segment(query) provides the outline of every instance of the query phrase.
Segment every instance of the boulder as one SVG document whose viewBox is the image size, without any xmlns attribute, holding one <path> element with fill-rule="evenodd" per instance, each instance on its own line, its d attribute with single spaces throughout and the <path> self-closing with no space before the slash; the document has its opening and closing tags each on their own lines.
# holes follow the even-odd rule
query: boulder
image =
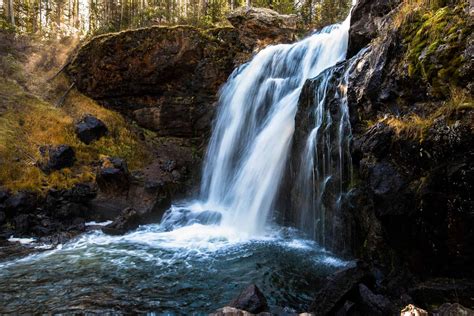
<svg viewBox="0 0 474 316">
<path fill-rule="evenodd" d="M 51 171 L 58 170 L 69 167 L 72 167 L 76 159 L 75 157 L 75 153 L 72 147 L 68 145 L 60 145 L 58 146 L 54 146 L 49 148 L 49 158 L 46 167 L 46 171 Z"/>
<path fill-rule="evenodd" d="M 117 218 L 110 224 L 102 228 L 103 232 L 110 235 L 120 235 L 124 234 L 129 231 L 135 229 L 139 226 L 140 222 L 140 217 L 138 213 L 132 208 L 128 208 L 123 210 L 121 215 Z"/>
<path fill-rule="evenodd" d="M 91 115 L 85 115 L 80 121 L 76 123 L 75 128 L 75 132 L 77 136 L 83 143 L 88 144 L 94 141 L 99 139 L 107 134 L 108 130 L 106 126 L 102 121 L 95 117 Z"/>
<path fill-rule="evenodd" d="M 367 266 L 364 263 L 360 262 L 355 266 L 346 268 L 339 271 L 328 277 L 327 281 L 320 291 L 317 292 L 309 309 L 316 314 L 314 315 L 328 315 L 337 312 L 345 303 L 349 298 L 352 301 L 359 298 L 357 297 L 358 285 L 360 283 L 373 283 L 373 277 L 370 273 Z"/>
<path fill-rule="evenodd" d="M 237 308 L 254 314 L 268 311 L 268 306 L 266 298 L 256 285 L 252 284 L 242 291 L 229 305 L 231 307 Z"/>
</svg>

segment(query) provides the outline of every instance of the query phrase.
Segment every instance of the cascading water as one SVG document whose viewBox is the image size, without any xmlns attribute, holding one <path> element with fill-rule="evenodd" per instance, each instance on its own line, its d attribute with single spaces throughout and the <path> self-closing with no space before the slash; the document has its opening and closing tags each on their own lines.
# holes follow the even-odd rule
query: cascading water
<svg viewBox="0 0 474 316">
<path fill-rule="evenodd" d="M 270 308 L 278 313 L 284 305 L 301 312 L 307 308 L 317 284 L 336 268 L 348 264 L 334 257 L 311 240 L 302 239 L 296 230 L 268 225 L 288 159 L 294 132 L 298 100 L 306 80 L 321 74 L 325 78 L 317 89 L 318 99 L 323 103 L 332 70 L 324 71 L 345 59 L 348 39 L 349 17 L 344 23 L 328 27 L 295 44 L 270 46 L 259 53 L 247 64 L 237 69 L 221 90 L 218 115 L 205 161 L 200 197 L 197 201 L 174 206 L 166 212 L 160 224 L 142 226 L 138 229 L 123 236 L 108 236 L 99 231 L 93 231 L 57 248 L 18 260 L 0 262 L 0 302 L 0 312 L 68 312 L 77 310 L 104 311 L 118 310 L 128 313 L 148 312 L 190 314 L 196 312 L 209 312 L 228 303 L 241 289 L 251 283 L 256 283 L 268 297 Z M 338 140 L 339 158 L 330 162 L 325 161 L 325 150 L 319 150 L 320 146 L 329 146 L 324 131 L 328 119 L 326 107 L 322 105 L 315 108 L 316 124 L 310 135 L 300 168 L 300 176 L 293 186 L 302 188 L 316 187 L 315 191 L 309 190 L 302 221 L 317 223 L 318 198 L 329 176 L 343 178 L 346 171 L 331 175 L 331 165 L 336 161 L 342 171 L 349 158 L 347 149 L 349 132 L 347 107 L 340 107 Z M 305 271 L 305 277 L 301 278 L 301 271 Z M 24 293 L 19 299 L 16 293 Z"/>
<path fill-rule="evenodd" d="M 212 213 L 213 218 L 219 220 L 222 225 L 238 230 L 242 234 L 251 236 L 264 232 L 274 204 L 275 198 L 286 164 L 294 130 L 294 123 L 298 100 L 305 81 L 319 74 L 326 69 L 345 59 L 348 39 L 349 18 L 344 23 L 327 27 L 320 32 L 294 44 L 270 46 L 255 56 L 253 60 L 236 71 L 222 89 L 217 119 L 206 157 L 199 202 L 178 208 L 178 212 L 189 211 L 199 212 L 209 210 L 221 212 L 222 217 Z M 171 214 L 167 214 L 165 221 L 177 219 Z"/>
</svg>

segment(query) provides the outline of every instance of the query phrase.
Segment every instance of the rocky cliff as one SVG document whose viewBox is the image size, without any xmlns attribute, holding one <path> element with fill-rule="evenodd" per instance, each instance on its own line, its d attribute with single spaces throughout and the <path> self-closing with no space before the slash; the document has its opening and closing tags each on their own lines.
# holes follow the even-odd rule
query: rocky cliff
<svg viewBox="0 0 474 316">
<path fill-rule="evenodd" d="M 249 59 L 253 52 L 269 44 L 294 41 L 298 32 L 296 16 L 282 16 L 271 10 L 265 9 L 240 9 L 228 17 L 233 27 L 225 27 L 206 30 L 202 30 L 189 26 L 163 27 L 154 27 L 104 35 L 94 38 L 80 49 L 67 71 L 79 90 L 110 108 L 118 110 L 137 122 L 141 126 L 157 132 L 160 136 L 191 137 L 200 137 L 208 135 L 219 88 L 237 66 Z"/>
<path fill-rule="evenodd" d="M 352 148 L 353 177 L 345 184 L 347 192 L 344 211 L 334 209 L 327 215 L 333 226 L 327 233 L 326 240 L 332 241 L 326 246 L 340 253 L 349 253 L 370 263 L 373 280 L 365 283 L 376 293 L 386 293 L 395 304 L 417 303 L 430 310 L 444 301 L 452 299 L 472 307 L 472 283 L 474 259 L 474 204 L 472 193 L 474 189 L 473 113 L 474 44 L 472 11 L 468 1 L 440 1 L 436 3 L 374 0 L 360 0 L 353 10 L 349 42 L 348 61 L 335 67 L 333 79 L 336 83 L 350 64 L 355 64 L 350 72 L 347 93 L 353 133 Z M 321 81 L 320 77 L 308 81 L 301 96 L 296 122 L 297 129 L 294 142 L 294 155 L 308 134 L 308 113 L 314 104 L 314 90 Z M 345 298 L 339 297 L 336 304 L 326 310 L 327 305 L 316 298 L 314 308 L 320 314 L 345 310 L 348 301 L 358 301 L 359 306 L 351 309 L 364 313 L 370 305 L 364 289 L 350 287 Z M 382 299 L 378 298 L 378 308 L 370 307 L 371 314 L 387 314 Z M 291 192 L 290 209 L 300 201 L 297 192 Z M 325 290 L 339 292 L 336 280 Z M 334 91 L 329 96 L 328 105 L 336 101 Z M 295 220 L 290 211 L 286 218 L 291 222 Z"/>
</svg>

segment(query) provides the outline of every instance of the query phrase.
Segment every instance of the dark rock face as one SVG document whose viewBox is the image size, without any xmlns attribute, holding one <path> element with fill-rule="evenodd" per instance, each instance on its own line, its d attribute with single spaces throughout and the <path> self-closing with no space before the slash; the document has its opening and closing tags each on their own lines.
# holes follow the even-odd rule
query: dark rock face
<svg viewBox="0 0 474 316">
<path fill-rule="evenodd" d="M 357 54 L 357 52 L 368 44 L 379 34 L 383 18 L 402 1 L 398 0 L 394 1 L 392 0 L 359 0 L 352 11 L 348 51 L 347 55 L 349 58 Z"/>
<path fill-rule="evenodd" d="M 75 159 L 75 153 L 71 146 L 65 145 L 60 145 L 56 147 L 51 147 L 49 150 L 49 159 L 45 169 L 50 170 L 58 170 L 69 167 L 73 166 Z"/>
<path fill-rule="evenodd" d="M 89 144 L 94 141 L 99 139 L 103 136 L 107 134 L 108 130 L 106 126 L 102 121 L 91 115 L 87 115 L 80 120 L 75 126 L 75 131 L 77 136 L 80 140 L 86 144 Z"/>
<path fill-rule="evenodd" d="M 270 43 L 285 42 L 293 40 L 297 31 L 294 17 L 280 16 L 275 11 L 258 9 L 234 14 L 230 19 L 235 28 L 218 28 L 206 31 L 187 26 L 165 27 L 154 27 L 103 35 L 94 38 L 80 49 L 67 71 L 80 91 L 135 120 L 139 125 L 158 132 L 160 136 L 193 137 L 204 137 L 209 132 L 218 90 L 237 65 L 247 60 L 255 49 Z"/>
<path fill-rule="evenodd" d="M 13 235 L 16 237 L 32 237 L 43 238 L 47 236 L 52 236 L 60 234 L 65 234 L 69 236 L 68 238 L 62 238 L 61 242 L 85 230 L 84 223 L 86 219 L 90 219 L 94 217 L 94 213 L 89 204 L 96 196 L 96 189 L 94 185 L 89 183 L 80 183 L 69 189 L 56 190 L 52 189 L 45 194 L 28 191 L 24 191 L 9 195 L 1 206 L 0 217 L 0 238 L 7 238 Z"/>
<path fill-rule="evenodd" d="M 452 304 L 450 303 L 445 303 L 439 308 L 438 313 L 437 315 L 442 316 L 459 316 L 457 315 L 473 316 L 474 314 L 474 310 L 471 309 L 463 306 L 457 303 Z"/>
<path fill-rule="evenodd" d="M 103 232 L 110 235 L 121 235 L 131 230 L 135 229 L 139 226 L 140 222 L 140 216 L 135 210 L 131 208 L 126 208 L 128 209 L 123 210 L 121 215 L 117 218 L 110 224 L 102 228 Z"/>
<path fill-rule="evenodd" d="M 351 304 L 345 307 L 344 306 L 350 298 L 352 296 L 356 297 L 358 284 L 364 282 L 373 284 L 374 282 L 370 273 L 366 265 L 360 263 L 359 265 L 341 270 L 329 277 L 324 287 L 316 294 L 310 309 L 313 312 L 317 315 L 327 315 L 334 313 L 342 308 L 348 310 L 352 308 Z"/>
<path fill-rule="evenodd" d="M 255 314 L 268 311 L 268 305 L 265 297 L 256 285 L 252 284 L 241 292 L 238 297 L 233 300 L 229 305 L 229 306 L 249 312 Z"/>
</svg>

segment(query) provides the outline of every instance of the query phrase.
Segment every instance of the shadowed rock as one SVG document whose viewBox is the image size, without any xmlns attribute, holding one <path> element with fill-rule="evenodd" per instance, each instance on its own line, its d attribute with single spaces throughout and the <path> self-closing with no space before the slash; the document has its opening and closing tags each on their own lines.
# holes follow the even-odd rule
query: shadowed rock
<svg viewBox="0 0 474 316">
<path fill-rule="evenodd" d="M 75 131 L 77 136 L 83 143 L 88 144 L 94 141 L 99 139 L 106 134 L 108 130 L 106 126 L 102 121 L 91 115 L 87 115 L 78 122 L 75 126 Z"/>
<path fill-rule="evenodd" d="M 49 148 L 49 159 L 45 168 L 49 171 L 58 170 L 69 167 L 72 167 L 76 159 L 74 150 L 68 145 L 61 145 L 54 147 Z"/>
<path fill-rule="evenodd" d="M 266 298 L 256 285 L 252 284 L 241 292 L 228 306 L 247 311 L 254 314 L 268 311 L 268 306 Z"/>
</svg>

